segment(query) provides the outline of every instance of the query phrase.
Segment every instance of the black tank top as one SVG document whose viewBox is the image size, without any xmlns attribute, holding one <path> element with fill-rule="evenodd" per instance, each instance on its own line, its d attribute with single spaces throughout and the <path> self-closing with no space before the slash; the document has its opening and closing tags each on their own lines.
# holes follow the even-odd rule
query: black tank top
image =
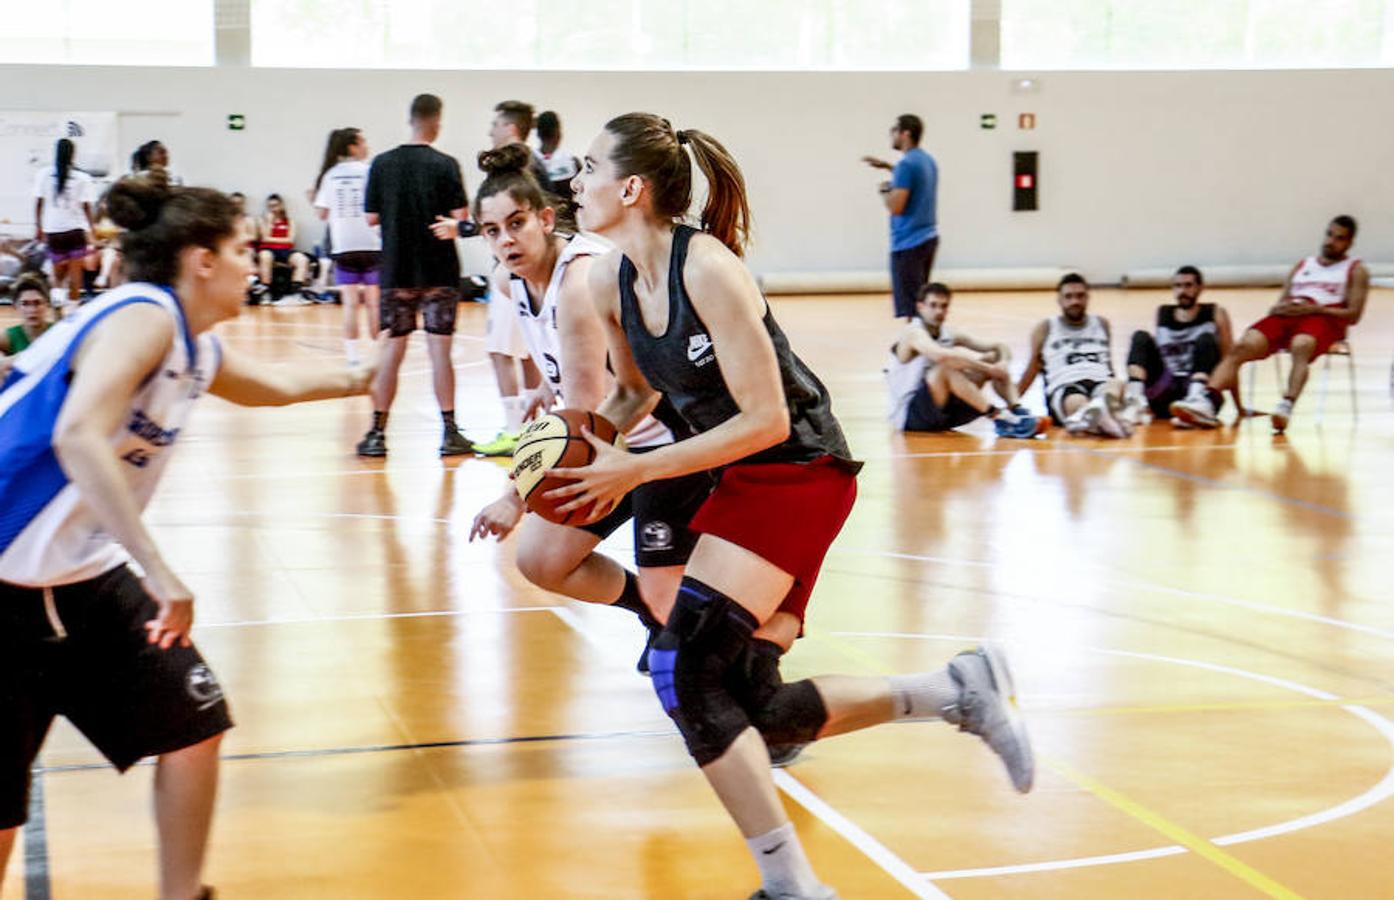
<svg viewBox="0 0 1394 900">
<path fill-rule="evenodd" d="M 695 434 L 709 431 L 737 414 L 739 410 L 720 372 L 708 330 L 693 307 L 685 287 L 683 274 L 689 243 L 696 230 L 681 224 L 674 231 L 668 285 L 669 303 L 668 328 L 662 336 L 654 336 L 645 325 L 634 288 L 637 271 L 628 257 L 622 258 L 619 273 L 622 324 L 636 364 L 651 386 L 666 398 Z M 840 425 L 832 413 L 829 394 L 823 384 L 794 353 L 766 303 L 763 324 L 774 346 L 790 418 L 790 435 L 782 442 L 739 461 L 745 463 L 806 462 L 826 455 L 844 461 L 854 472 L 861 464 L 853 461 Z"/>
<path fill-rule="evenodd" d="M 1203 303 L 1198 305 L 1196 317 L 1191 322 L 1180 322 L 1177 317 L 1179 306 L 1175 304 L 1162 305 L 1158 307 L 1156 330 L 1156 341 L 1166 367 L 1176 377 L 1187 378 L 1195 371 L 1194 352 L 1196 343 L 1202 335 L 1209 334 L 1218 341 L 1218 328 L 1215 317 L 1215 304 Z"/>
</svg>

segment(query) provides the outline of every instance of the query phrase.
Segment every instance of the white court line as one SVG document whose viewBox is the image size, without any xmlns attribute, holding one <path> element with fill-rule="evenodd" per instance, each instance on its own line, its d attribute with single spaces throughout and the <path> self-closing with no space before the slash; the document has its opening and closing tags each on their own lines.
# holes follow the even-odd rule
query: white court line
<svg viewBox="0 0 1394 900">
<path fill-rule="evenodd" d="M 927 883 L 915 869 L 818 797 L 802 784 L 782 770 L 772 771 L 774 783 L 790 797 L 853 845 L 899 883 L 920 898 L 947 898 L 948 896 Z M 591 629 L 586 626 L 571 608 L 552 606 L 551 611 L 587 642 L 611 655 L 613 648 Z"/>
<path fill-rule="evenodd" d="M 1330 808 L 1273 825 L 1209 839 L 1216 846 L 1230 846 L 1292 833 L 1348 817 L 1394 797 L 1394 765 L 1377 783 L 1357 796 Z M 1135 861 L 1186 852 L 1186 848 L 1174 845 L 1144 851 L 1004 866 L 930 872 L 923 877 L 935 880 L 993 876 L 1086 867 Z M 1338 695 L 1293 681 L 1220 664 L 1163 655 L 1085 646 L 1081 649 L 1102 654 L 1178 665 L 1220 673 L 1266 684 L 1325 701 L 1338 700 Z M 985 639 L 981 636 L 896 632 L 863 632 L 837 631 L 836 636 L 964 642 L 977 642 Z M 1394 748 L 1394 724 L 1363 706 L 1343 705 L 1341 709 L 1367 722 Z"/>
<path fill-rule="evenodd" d="M 948 451 L 933 451 L 880 455 L 871 454 L 860 457 L 865 460 L 883 460 L 928 458 L 1012 456 L 1025 451 L 1037 455 L 1048 455 L 1076 453 L 1086 450 L 1094 450 L 1096 455 L 1106 457 L 1114 455 L 1137 454 L 1152 452 L 1191 450 L 1214 450 L 1235 449 L 1245 445 L 1238 443 L 1206 445 L 1175 445 L 1102 447 L 1084 446 L 1061 446 L 1042 441 L 1045 445 L 1019 442 L 1010 449 Z"/>
<path fill-rule="evenodd" d="M 797 803 L 850 843 L 909 891 L 917 898 L 949 898 L 947 894 L 937 888 L 901 858 L 820 798 L 785 770 L 775 770 L 772 775 L 776 786 Z"/>
<path fill-rule="evenodd" d="M 307 617 L 206 623 L 194 624 L 195 630 L 265 626 L 272 625 L 312 624 L 357 621 L 371 621 L 416 618 L 455 617 L 478 615 L 496 615 L 556 611 L 554 606 L 509 608 L 417 611 L 413 612 L 345 614 Z"/>
</svg>

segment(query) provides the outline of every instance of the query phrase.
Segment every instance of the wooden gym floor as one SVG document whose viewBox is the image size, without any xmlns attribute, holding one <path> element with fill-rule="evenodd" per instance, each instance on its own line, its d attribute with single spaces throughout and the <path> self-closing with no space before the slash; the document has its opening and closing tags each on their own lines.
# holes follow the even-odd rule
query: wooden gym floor
<svg viewBox="0 0 1394 900">
<path fill-rule="evenodd" d="M 1212 432 L 1178 432 L 1158 423 L 1124 443 L 1052 436 L 1033 443 L 995 441 L 981 423 L 960 434 L 904 438 L 886 430 L 880 367 L 891 335 L 885 298 L 810 298 L 775 302 L 793 344 L 829 384 L 855 451 L 868 461 L 854 514 L 826 563 L 805 638 L 786 661 L 786 676 L 931 670 L 983 635 L 1007 645 L 1041 760 L 1035 793 L 1020 798 L 981 743 L 937 723 L 887 727 L 818 744 L 777 780 L 818 871 L 846 897 L 1394 897 L 1388 837 L 1394 829 L 1394 620 L 1387 562 L 1394 553 L 1394 424 L 1388 387 L 1394 336 L 1388 293 L 1376 291 L 1366 321 L 1353 333 L 1360 416 L 1351 412 L 1343 359 L 1334 365 L 1324 421 L 1317 425 L 1318 370 L 1287 437 L 1274 440 L 1264 419 Z M 505 484 L 502 462 L 440 459 L 424 349 L 414 345 L 390 428 L 391 457 L 383 464 L 351 455 L 369 413 L 366 399 L 256 412 L 204 400 L 146 518 L 199 599 L 197 640 L 230 694 L 239 726 L 229 734 L 208 876 L 226 898 L 745 898 L 758 884 L 756 869 L 634 666 L 640 631 L 628 615 L 567 601 L 531 588 L 513 569 L 510 546 L 466 542 L 471 516 Z M 154 873 L 148 766 L 118 779 L 65 723 L 50 736 L 37 780 L 43 835 L 21 839 L 2 900 L 40 897 L 46 879 L 53 898 L 149 898 Z M 260 309 L 222 327 L 228 343 L 275 363 L 338 358 L 338 308 Z M 490 438 L 498 426 L 498 403 L 482 350 L 483 306 L 463 306 L 457 351 L 460 419 L 472 437 Z M 1051 293 L 959 296 L 950 323 L 1022 350 L 1031 324 L 1056 310 Z M 1132 329 L 1148 325 L 1162 291 L 1095 291 L 1093 310 L 1112 318 L 1119 365 Z M 1210 291 L 1243 327 L 1270 303 L 1272 291 Z M 1271 363 L 1258 370 L 1260 407 L 1274 400 Z M 606 546 L 625 557 L 627 533 Z"/>
</svg>

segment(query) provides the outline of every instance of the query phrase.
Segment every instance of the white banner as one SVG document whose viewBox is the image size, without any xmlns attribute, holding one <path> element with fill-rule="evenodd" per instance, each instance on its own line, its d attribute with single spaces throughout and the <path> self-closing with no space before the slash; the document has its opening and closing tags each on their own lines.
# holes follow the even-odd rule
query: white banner
<svg viewBox="0 0 1394 900">
<path fill-rule="evenodd" d="M 76 144 L 75 166 L 94 177 L 102 189 L 126 169 L 117 158 L 117 114 L 113 112 L 76 112 L 10 111 L 0 110 L 0 234 L 32 237 L 34 205 L 33 186 L 37 171 L 53 165 L 57 139 L 68 138 Z"/>
</svg>

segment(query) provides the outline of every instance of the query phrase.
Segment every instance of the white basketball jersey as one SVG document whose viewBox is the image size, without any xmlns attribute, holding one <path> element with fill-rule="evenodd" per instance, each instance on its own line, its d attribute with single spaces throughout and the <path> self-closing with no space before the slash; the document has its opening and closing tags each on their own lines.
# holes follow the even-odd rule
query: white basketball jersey
<svg viewBox="0 0 1394 900">
<path fill-rule="evenodd" d="M 53 431 L 67 395 L 73 358 L 91 329 L 113 311 L 136 302 L 160 305 L 176 323 L 175 334 L 160 366 L 133 397 L 127 414 L 109 439 L 125 480 L 142 510 L 150 498 L 196 398 L 205 393 L 222 358 L 216 338 L 209 334 L 191 338 L 178 299 L 164 288 L 136 282 L 108 292 L 54 325 L 17 358 L 0 391 L 0 522 L 0 580 L 28 586 L 53 586 L 92 578 L 129 560 L 127 553 L 100 525 L 62 468 L 53 449 Z"/>
<path fill-rule="evenodd" d="M 1355 267 L 1361 260 L 1349 257 L 1330 265 L 1323 265 L 1318 257 L 1312 256 L 1304 259 L 1292 277 L 1289 295 L 1294 299 L 1305 298 L 1317 304 L 1327 306 L 1345 306 L 1348 286 Z"/>
<path fill-rule="evenodd" d="M 1046 395 L 1061 386 L 1082 382 L 1106 382 L 1112 375 L 1112 368 L 1109 336 L 1100 317 L 1091 314 L 1087 316 L 1085 322 L 1077 327 L 1069 325 L 1058 315 L 1050 319 L 1046 339 L 1041 352 Z"/>
<path fill-rule="evenodd" d="M 557 300 L 565 271 L 569 263 L 578 257 L 601 255 L 611 250 L 609 245 L 593 238 L 578 235 L 570 239 L 559 255 L 539 306 L 535 312 L 524 279 L 510 275 L 510 294 L 518 311 L 518 316 L 530 354 L 563 406 L 566 400 L 562 395 L 561 342 L 557 321 Z M 626 442 L 633 447 L 659 446 L 673 442 L 672 432 L 651 416 L 647 416 L 626 433 Z"/>
<path fill-rule="evenodd" d="M 908 360 L 899 359 L 893 346 L 885 369 L 890 407 L 890 423 L 899 430 L 904 428 L 909 406 L 914 396 L 924 382 L 927 374 L 933 363 L 927 356 L 917 353 Z M 930 334 L 924 322 L 917 318 L 909 326 L 921 329 L 936 343 L 947 348 L 954 347 L 954 338 L 948 329 L 942 328 L 937 338 Z"/>
</svg>

